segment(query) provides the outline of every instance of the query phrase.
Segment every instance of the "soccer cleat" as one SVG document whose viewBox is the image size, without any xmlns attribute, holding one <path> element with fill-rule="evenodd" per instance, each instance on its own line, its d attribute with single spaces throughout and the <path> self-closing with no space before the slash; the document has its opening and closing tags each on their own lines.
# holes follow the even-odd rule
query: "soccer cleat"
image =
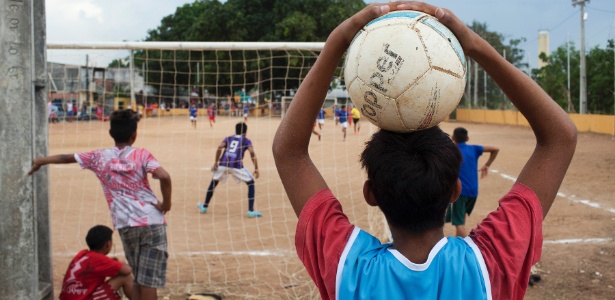
<svg viewBox="0 0 615 300">
<path fill-rule="evenodd" d="M 203 214 L 207 212 L 207 207 L 203 206 L 205 205 L 199 202 L 198 204 L 197 202 L 197 205 L 201 213 L 203 213 Z"/>
<path fill-rule="evenodd" d="M 262 213 L 255 211 L 248 211 L 247 213 L 247 217 L 251 218 L 260 217 L 262 216 Z"/>
</svg>

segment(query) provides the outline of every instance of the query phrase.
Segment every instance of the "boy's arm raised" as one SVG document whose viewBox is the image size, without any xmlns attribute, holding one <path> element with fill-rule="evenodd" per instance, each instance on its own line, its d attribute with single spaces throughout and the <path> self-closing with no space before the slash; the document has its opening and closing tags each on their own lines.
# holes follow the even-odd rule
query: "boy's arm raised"
<svg viewBox="0 0 615 300">
<path fill-rule="evenodd" d="M 396 7 L 399 3 L 390 3 L 385 5 L 370 5 L 342 23 L 330 34 L 321 53 L 299 88 L 289 108 L 276 133 L 273 144 L 273 152 L 277 169 L 286 192 L 297 216 L 299 215 L 308 199 L 320 190 L 327 188 L 326 182 L 309 157 L 308 147 L 314 120 L 323 103 L 331 81 L 339 62 L 356 33 L 371 20 L 384 14 Z"/>
<path fill-rule="evenodd" d="M 32 163 L 32 167 L 28 173 L 29 176 L 38 170 L 43 166 L 49 164 L 62 164 L 75 163 L 77 162 L 73 154 L 63 154 L 59 155 L 49 156 L 47 157 L 35 158 Z"/>
<path fill-rule="evenodd" d="M 541 203 L 544 217 L 550 209 L 573 156 L 576 147 L 577 133 L 575 125 L 561 107 L 536 83 L 529 77 L 507 61 L 487 42 L 470 29 L 453 14 L 449 11 L 425 3 L 414 2 L 403 5 L 399 8 L 423 11 L 437 17 L 439 21 L 453 31 L 459 40 L 466 54 L 479 63 L 482 67 L 499 86 L 528 121 L 536 137 L 536 148 L 516 181 L 530 187 L 537 195 Z"/>
</svg>

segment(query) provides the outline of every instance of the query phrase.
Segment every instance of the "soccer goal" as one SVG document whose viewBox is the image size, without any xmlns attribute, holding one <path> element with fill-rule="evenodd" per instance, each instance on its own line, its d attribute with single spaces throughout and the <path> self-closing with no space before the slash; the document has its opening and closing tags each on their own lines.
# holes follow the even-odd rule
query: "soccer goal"
<svg viewBox="0 0 615 300">
<path fill-rule="evenodd" d="M 293 244 L 297 221 L 278 176 L 270 149 L 279 123 L 299 86 L 318 57 L 323 43 L 190 43 L 127 42 L 123 43 L 48 44 L 48 98 L 65 116 L 49 125 L 49 148 L 51 154 L 82 152 L 113 146 L 106 117 L 112 110 L 130 107 L 142 113 L 135 147 L 148 149 L 171 175 L 173 184 L 173 208 L 166 216 L 167 223 L 169 262 L 167 285 L 158 295 L 172 299 L 185 299 L 185 295 L 212 293 L 231 299 L 319 299 L 319 293 L 298 258 Z M 112 225 L 104 195 L 96 177 L 75 165 L 49 166 L 51 219 L 54 271 L 54 285 L 57 293 L 64 272 L 73 255 L 85 246 L 84 237 L 88 229 L 97 224 Z M 358 163 L 358 157 L 369 131 L 343 141 L 340 128 L 328 120 L 321 129 L 322 140 L 313 139 L 310 146 L 311 156 L 353 222 L 362 228 L 386 239 L 386 226 L 379 211 L 363 203 L 362 188 L 365 176 Z M 247 185 L 229 180 L 217 186 L 207 213 L 201 214 L 196 204 L 204 200 L 212 174 L 211 170 L 218 147 L 226 136 L 235 135 L 235 124 L 245 121 L 248 126 L 247 137 L 251 139 L 257 156 L 260 176 L 255 181 L 255 209 L 264 215 L 259 218 L 247 218 Z M 196 128 L 191 126 L 188 107 L 193 102 L 198 107 Z M 117 232 L 114 236 L 115 247 L 111 255 L 123 258 L 123 248 Z M 337 98 L 328 98 L 323 106 L 328 109 L 339 103 Z M 243 164 L 253 172 L 254 166 L 247 153 Z M 158 181 L 151 179 L 152 188 L 160 196 Z M 75 112 L 67 119 L 69 102 Z M 336 73 L 339 79 L 342 75 L 342 61 Z M 243 116 L 247 106 L 248 118 Z M 213 108 L 215 117 L 209 117 Z"/>
</svg>

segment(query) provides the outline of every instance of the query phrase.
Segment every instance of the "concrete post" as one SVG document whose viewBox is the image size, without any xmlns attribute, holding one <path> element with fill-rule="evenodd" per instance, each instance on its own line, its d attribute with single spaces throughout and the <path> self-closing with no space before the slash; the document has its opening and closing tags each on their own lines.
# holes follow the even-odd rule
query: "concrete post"
<svg viewBox="0 0 615 300">
<path fill-rule="evenodd" d="M 45 44 L 45 16 L 44 1 L 22 0 L 0 0 L 0 78 L 0 160 L 0 203 L 2 207 L 0 213 L 0 299 L 53 299 L 49 222 L 48 191 L 48 173 L 44 170 L 32 178 L 27 176 L 33 157 L 47 154 L 47 120 L 45 72 L 46 67 Z"/>
</svg>

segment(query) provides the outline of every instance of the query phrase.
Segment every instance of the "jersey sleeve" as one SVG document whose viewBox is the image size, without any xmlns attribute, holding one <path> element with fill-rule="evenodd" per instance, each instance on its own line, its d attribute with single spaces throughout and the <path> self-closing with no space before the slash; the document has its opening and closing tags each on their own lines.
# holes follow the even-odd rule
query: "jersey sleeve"
<svg viewBox="0 0 615 300">
<path fill-rule="evenodd" d="M 354 227 L 343 212 L 341 205 L 328 188 L 317 193 L 308 200 L 300 215 L 295 238 L 295 244 L 298 256 L 303 263 L 307 271 L 319 289 L 322 299 L 335 299 L 336 274 L 340 258 Z"/>
<path fill-rule="evenodd" d="M 486 263 L 489 274 L 493 299 L 523 299 L 528 283 L 531 267 L 540 259 L 543 239 L 542 232 L 542 208 L 538 198 L 532 190 L 523 184 L 516 183 L 509 192 L 500 200 L 498 209 L 490 214 L 471 232 L 470 236 L 480 250 Z"/>
<path fill-rule="evenodd" d="M 75 152 L 74 157 L 76 161 L 77 161 L 81 168 L 85 169 L 94 170 L 95 165 L 95 158 L 97 155 L 97 151 L 90 151 L 92 152 L 76 153 Z"/>
<path fill-rule="evenodd" d="M 142 149 L 142 153 L 141 153 L 143 161 L 143 165 L 148 173 L 152 173 L 158 168 L 161 166 L 159 163 L 152 154 L 148 151 L 144 149 Z"/>
<path fill-rule="evenodd" d="M 94 269 L 94 272 L 102 277 L 112 277 L 118 275 L 119 272 L 123 264 L 120 262 L 101 254 L 96 256 L 96 262 L 92 265 Z"/>
<path fill-rule="evenodd" d="M 484 151 L 484 147 L 481 145 L 475 145 L 474 149 L 475 151 L 476 156 L 475 156 L 476 158 L 480 157 L 483 153 Z"/>
<path fill-rule="evenodd" d="M 246 150 L 248 147 L 252 147 L 253 145 L 250 139 L 246 138 L 244 138 L 244 146 Z"/>
</svg>

